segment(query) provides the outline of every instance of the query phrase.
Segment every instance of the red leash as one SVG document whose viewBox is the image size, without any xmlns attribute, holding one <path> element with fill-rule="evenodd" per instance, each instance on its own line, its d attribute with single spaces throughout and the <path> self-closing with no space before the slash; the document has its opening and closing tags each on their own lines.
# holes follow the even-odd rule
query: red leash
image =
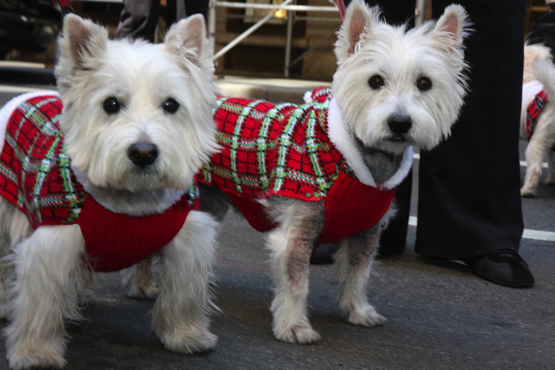
<svg viewBox="0 0 555 370">
<path fill-rule="evenodd" d="M 61 7 L 63 15 L 72 14 L 76 14 L 75 10 L 72 8 L 69 2 L 69 0 L 58 0 L 59 3 Z M 340 1 L 342 0 L 337 0 Z"/>
<path fill-rule="evenodd" d="M 345 8 L 344 0 L 336 0 L 336 3 L 338 7 L 340 15 L 342 21 L 344 20 L 345 12 L 346 11 Z"/>
</svg>

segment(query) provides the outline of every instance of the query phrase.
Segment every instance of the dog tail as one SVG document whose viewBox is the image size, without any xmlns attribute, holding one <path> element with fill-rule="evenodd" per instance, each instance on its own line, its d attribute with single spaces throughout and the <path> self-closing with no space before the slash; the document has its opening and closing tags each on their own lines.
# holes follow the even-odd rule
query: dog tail
<svg viewBox="0 0 555 370">
<path fill-rule="evenodd" d="M 537 57 L 533 64 L 534 75 L 538 81 L 542 83 L 545 91 L 550 99 L 555 99 L 555 67 L 551 58 L 544 59 L 540 57 Z"/>
</svg>

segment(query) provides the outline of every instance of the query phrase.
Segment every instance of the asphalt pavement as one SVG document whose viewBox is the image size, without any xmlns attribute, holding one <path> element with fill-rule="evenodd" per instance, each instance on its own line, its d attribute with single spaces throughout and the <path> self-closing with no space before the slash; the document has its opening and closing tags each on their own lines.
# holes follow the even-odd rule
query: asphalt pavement
<svg viewBox="0 0 555 370">
<path fill-rule="evenodd" d="M 309 302 L 310 320 L 322 337 L 321 342 L 313 345 L 294 345 L 277 341 L 272 335 L 270 305 L 273 293 L 263 235 L 253 230 L 240 217 L 228 216 L 223 225 L 214 269 L 217 279 L 214 295 L 221 312 L 213 316 L 211 329 L 219 338 L 216 348 L 205 354 L 183 355 L 167 351 L 151 330 L 149 313 L 154 302 L 126 298 L 118 273 L 97 275 L 94 295 L 83 308 L 83 322 L 68 325 L 67 369 L 300 369 L 369 369 L 392 370 L 411 369 L 450 370 L 477 369 L 526 370 L 555 369 L 555 187 L 540 185 L 537 199 L 523 199 L 526 232 L 521 244 L 520 253 L 528 263 L 536 279 L 534 287 L 527 289 L 507 288 L 479 279 L 464 264 L 422 258 L 414 253 L 415 227 L 410 226 L 407 249 L 402 255 L 379 259 L 375 266 L 368 293 L 371 302 L 388 320 L 385 325 L 373 328 L 356 327 L 348 323 L 339 311 L 337 301 L 338 284 L 332 266 L 312 266 Z M 322 84 L 318 82 L 229 78 L 217 80 L 221 93 L 279 101 L 300 102 L 304 91 Z M 32 80 L 19 84 L 5 84 L 0 79 L 0 103 L 4 104 L 10 97 L 37 87 Z M 8 369 L 4 350 L 0 350 L 0 369 Z M 413 197 L 411 225 L 416 223 L 416 197 Z M 418 157 L 416 157 L 414 176 L 418 176 Z M 416 195 L 418 182 L 413 181 Z"/>
</svg>

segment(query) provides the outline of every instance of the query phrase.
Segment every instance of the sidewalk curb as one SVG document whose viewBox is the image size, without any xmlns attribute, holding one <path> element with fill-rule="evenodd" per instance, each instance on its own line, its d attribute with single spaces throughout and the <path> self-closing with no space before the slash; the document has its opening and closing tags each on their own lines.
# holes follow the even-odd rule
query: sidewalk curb
<svg viewBox="0 0 555 370">
<path fill-rule="evenodd" d="M 56 80 L 54 74 L 54 70 L 50 68 L 35 68 L 11 66 L 0 66 L 0 80 L 2 83 L 15 84 L 45 85 L 49 85 L 56 86 Z"/>
</svg>

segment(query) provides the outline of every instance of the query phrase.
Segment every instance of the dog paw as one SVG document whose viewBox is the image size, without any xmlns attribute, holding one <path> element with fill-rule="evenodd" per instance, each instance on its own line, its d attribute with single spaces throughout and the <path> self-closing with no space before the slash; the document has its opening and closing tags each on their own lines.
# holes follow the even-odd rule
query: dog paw
<svg viewBox="0 0 555 370">
<path fill-rule="evenodd" d="M 174 351 L 189 354 L 207 351 L 215 347 L 218 337 L 207 330 L 190 329 L 192 330 L 174 330 L 162 333 L 159 336 L 167 349 Z"/>
<path fill-rule="evenodd" d="M 10 368 L 15 370 L 28 369 L 36 367 L 63 368 L 66 364 L 66 360 L 56 352 L 43 352 L 23 350 L 17 350 L 15 351 L 9 351 L 8 358 Z"/>
<path fill-rule="evenodd" d="M 150 283 L 141 286 L 137 286 L 130 288 L 127 295 L 129 298 L 142 299 L 147 299 L 154 300 L 158 297 L 159 289 L 154 283 Z"/>
<path fill-rule="evenodd" d="M 532 198 L 536 196 L 536 192 L 528 188 L 524 187 L 521 190 L 521 196 L 527 198 Z"/>
<path fill-rule="evenodd" d="M 545 185 L 547 185 L 551 186 L 555 185 L 555 178 L 547 178 L 544 182 Z"/>
<path fill-rule="evenodd" d="M 302 322 L 298 323 L 287 329 L 278 331 L 274 328 L 275 337 L 279 340 L 290 343 L 309 344 L 318 342 L 321 338 L 319 334 L 313 329 L 309 323 Z"/>
<path fill-rule="evenodd" d="M 385 317 L 377 313 L 373 306 L 367 305 L 359 309 L 351 310 L 348 315 L 348 321 L 355 325 L 372 327 L 370 326 L 383 325 L 387 320 Z"/>
</svg>

